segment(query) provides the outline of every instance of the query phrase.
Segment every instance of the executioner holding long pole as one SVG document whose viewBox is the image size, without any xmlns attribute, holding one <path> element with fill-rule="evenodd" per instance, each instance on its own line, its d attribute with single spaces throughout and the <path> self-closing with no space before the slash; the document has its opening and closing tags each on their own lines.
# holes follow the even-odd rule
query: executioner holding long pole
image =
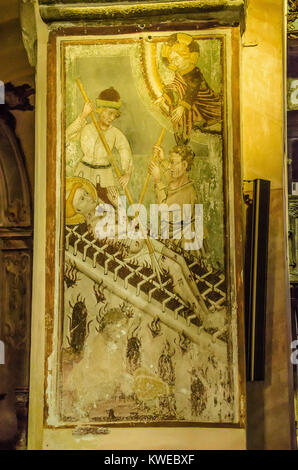
<svg viewBox="0 0 298 470">
<path fill-rule="evenodd" d="M 104 147 L 106 151 L 111 164 L 112 164 L 114 170 L 117 178 L 119 183 L 119 181 L 122 175 L 120 171 L 103 133 L 100 128 L 97 120 L 93 111 L 91 111 L 91 117 L 99 136 Z M 158 261 L 155 254 L 154 249 L 149 237 L 142 224 L 139 218 L 138 219 L 139 227 L 143 234 L 150 256 L 152 264 L 152 267 L 158 279 L 160 285 L 162 285 L 160 274 L 161 273 Z M 81 82 L 77 77 L 76 81 L 85 102 L 90 102 Z M 130 205 L 134 204 L 131 194 L 127 187 L 125 187 L 124 190 L 126 196 L 130 204 Z"/>
</svg>

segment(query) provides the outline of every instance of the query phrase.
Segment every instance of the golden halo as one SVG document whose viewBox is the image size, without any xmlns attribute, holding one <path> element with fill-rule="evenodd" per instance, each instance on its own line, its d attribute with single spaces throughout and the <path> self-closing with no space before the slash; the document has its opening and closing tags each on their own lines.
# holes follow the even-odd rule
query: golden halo
<svg viewBox="0 0 298 470">
<path fill-rule="evenodd" d="M 177 33 L 177 41 L 180 43 L 182 43 L 188 46 L 192 41 L 193 40 L 192 36 L 185 33 Z"/>
<path fill-rule="evenodd" d="M 81 177 L 74 176 L 66 178 L 66 186 L 65 197 L 66 201 L 65 208 L 65 223 L 68 225 L 74 225 L 83 223 L 85 219 L 82 214 L 76 213 L 72 205 L 73 199 L 76 189 L 81 188 L 85 189 L 94 199 L 96 202 L 98 199 L 97 192 L 95 186 L 88 180 Z"/>
<path fill-rule="evenodd" d="M 173 66 L 170 62 L 170 56 L 172 52 L 175 52 L 181 56 L 187 56 L 187 59 L 190 65 L 188 71 L 191 71 L 196 65 L 199 58 L 199 52 L 195 51 L 191 52 L 189 48 L 189 45 L 192 40 L 191 36 L 183 35 L 183 40 L 179 36 L 179 39 L 172 44 L 163 44 L 161 52 L 161 56 L 169 61 L 168 67 L 172 70 L 176 71 L 177 67 Z M 189 42 L 189 37 L 191 40 Z"/>
</svg>

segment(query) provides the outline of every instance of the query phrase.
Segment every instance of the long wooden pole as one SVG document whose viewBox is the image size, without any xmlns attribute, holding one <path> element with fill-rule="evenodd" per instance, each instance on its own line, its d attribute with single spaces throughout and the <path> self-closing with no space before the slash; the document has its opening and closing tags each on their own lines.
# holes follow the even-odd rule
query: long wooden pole
<svg viewBox="0 0 298 470">
<path fill-rule="evenodd" d="M 148 188 L 149 182 L 151 177 L 152 176 L 148 173 L 147 177 L 143 186 L 139 200 L 138 204 L 142 204 L 146 193 Z M 159 146 L 161 145 L 165 132 L 165 130 L 167 129 L 163 128 L 159 137 L 158 141 L 156 145 Z M 157 158 L 157 154 L 155 154 L 154 156 L 153 154 L 152 162 L 155 162 Z"/>
<path fill-rule="evenodd" d="M 91 117 L 106 151 L 109 159 L 113 167 L 119 182 L 122 175 L 111 151 L 103 133 L 99 126 L 98 122 L 95 115 L 93 111 L 91 111 Z M 148 235 L 142 225 L 139 219 L 139 224 L 145 240 L 152 262 L 152 266 L 158 278 L 160 285 L 162 285 L 161 281 L 159 265 L 155 255 L 154 249 Z M 86 103 L 90 101 L 84 89 L 82 84 L 77 77 L 76 80 L 78 86 Z M 126 196 L 130 204 L 130 205 L 134 204 L 132 197 L 127 187 L 125 187 L 124 190 Z"/>
<path fill-rule="evenodd" d="M 122 175 L 120 171 L 113 155 L 111 151 L 103 133 L 100 127 L 95 115 L 93 111 L 91 111 L 91 117 L 99 136 L 106 151 L 108 155 L 110 161 L 113 167 L 115 172 L 118 179 L 119 180 L 120 179 Z M 77 78 L 76 77 L 76 81 L 83 97 L 85 101 L 85 102 L 89 102 L 89 100 L 83 87 L 79 79 Z M 127 198 L 130 204 L 134 203 L 130 193 L 127 187 L 125 187 L 124 190 Z"/>
</svg>

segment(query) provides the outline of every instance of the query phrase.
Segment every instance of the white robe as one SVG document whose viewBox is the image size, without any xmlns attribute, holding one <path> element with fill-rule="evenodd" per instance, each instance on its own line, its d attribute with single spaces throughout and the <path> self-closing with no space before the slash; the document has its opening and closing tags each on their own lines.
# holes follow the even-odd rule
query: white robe
<svg viewBox="0 0 298 470">
<path fill-rule="evenodd" d="M 116 186 L 115 180 L 109 158 L 100 138 L 93 122 L 88 124 L 86 120 L 79 117 L 67 127 L 66 132 L 66 141 L 76 140 L 80 140 L 81 147 L 83 154 L 82 158 L 75 169 L 74 176 L 80 176 L 92 182 L 95 186 L 98 184 L 104 188 Z M 115 148 L 119 153 L 122 169 L 124 173 L 130 173 L 132 169 L 132 156 L 130 146 L 128 141 L 124 134 L 116 127 L 111 126 L 106 130 L 102 132 L 111 151 Z"/>
</svg>

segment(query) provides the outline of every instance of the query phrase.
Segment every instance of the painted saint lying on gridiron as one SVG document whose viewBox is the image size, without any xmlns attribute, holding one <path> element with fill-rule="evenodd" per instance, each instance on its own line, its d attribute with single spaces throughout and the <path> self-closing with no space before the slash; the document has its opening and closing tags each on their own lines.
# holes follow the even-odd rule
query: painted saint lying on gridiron
<svg viewBox="0 0 298 470">
<path fill-rule="evenodd" d="M 91 102 L 86 102 L 81 113 L 66 129 L 66 141 L 79 140 L 83 155 L 75 170 L 74 175 L 82 177 L 88 180 L 96 187 L 98 195 L 100 199 L 115 206 L 117 205 L 118 197 L 118 191 L 112 169 L 112 166 L 106 151 L 93 122 L 88 123 L 87 119 L 93 109 Z M 119 152 L 123 176 L 118 180 L 123 189 L 128 184 L 133 168 L 131 149 L 128 140 L 121 130 L 111 124 L 120 116 L 121 101 L 119 93 L 112 87 L 101 92 L 96 102 L 96 111 L 98 118 L 98 123 L 110 149 L 114 148 Z"/>
<path fill-rule="evenodd" d="M 99 226 L 102 232 L 101 219 L 109 220 L 103 212 L 100 216 L 100 207 L 104 204 L 98 199 L 96 189 L 88 180 L 78 177 L 68 177 L 66 180 L 66 208 L 65 213 L 67 225 L 77 225 L 85 222 L 94 238 L 103 238 L 98 236 Z M 171 250 L 158 240 L 151 239 L 160 267 L 171 276 L 173 283 L 173 288 L 175 293 L 180 296 L 193 311 L 196 316 L 202 320 L 202 306 L 198 297 L 197 286 L 191 278 L 187 264 L 184 258 Z M 151 259 L 144 239 L 132 239 L 128 237 L 124 237 L 116 219 L 116 227 L 112 227 L 114 233 L 118 234 L 113 238 L 108 238 L 104 241 L 110 244 L 118 243 L 119 247 L 123 253 L 123 258 L 127 263 L 132 261 L 142 265 L 151 265 Z M 109 233 L 109 227 L 105 227 L 106 232 Z"/>
<path fill-rule="evenodd" d="M 167 106 L 173 126 L 176 142 L 185 144 L 189 142 L 192 129 L 201 129 L 212 126 L 220 122 L 222 118 L 222 99 L 210 88 L 197 64 L 199 56 L 199 45 L 194 41 L 190 35 L 183 33 L 175 33 L 169 37 L 168 41 L 162 48 L 162 58 L 168 68 L 175 71 L 175 76 L 173 81 L 165 86 L 160 97 L 154 102 L 162 106 Z"/>
</svg>

